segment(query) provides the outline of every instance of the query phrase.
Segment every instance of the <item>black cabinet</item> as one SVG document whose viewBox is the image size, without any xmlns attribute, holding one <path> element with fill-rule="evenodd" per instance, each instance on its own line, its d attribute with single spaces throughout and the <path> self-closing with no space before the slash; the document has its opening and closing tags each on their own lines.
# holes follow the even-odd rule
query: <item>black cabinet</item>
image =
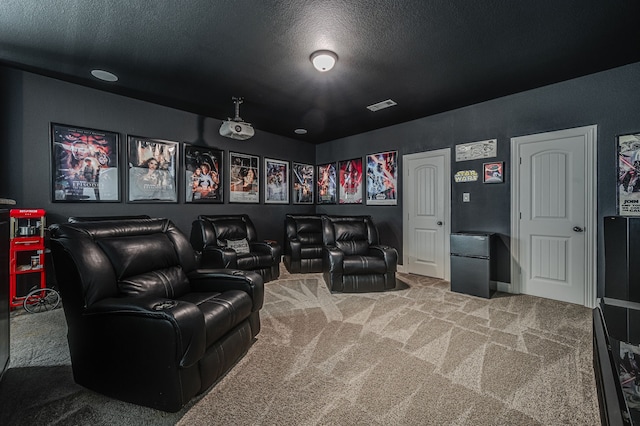
<svg viewBox="0 0 640 426">
<path fill-rule="evenodd" d="M 459 232 L 451 234 L 451 264 L 451 291 L 463 293 L 486 298 L 490 297 L 491 291 L 495 286 L 495 263 L 494 234 L 477 232 Z"/>
<path fill-rule="evenodd" d="M 609 216 L 604 218 L 604 243 L 605 265 L 605 297 L 622 300 L 640 302 L 640 217 Z"/>
<path fill-rule="evenodd" d="M 9 210 L 0 210 L 0 369 L 0 379 L 8 366 L 9 360 L 10 329 L 9 318 L 10 313 L 9 304 Z"/>
</svg>

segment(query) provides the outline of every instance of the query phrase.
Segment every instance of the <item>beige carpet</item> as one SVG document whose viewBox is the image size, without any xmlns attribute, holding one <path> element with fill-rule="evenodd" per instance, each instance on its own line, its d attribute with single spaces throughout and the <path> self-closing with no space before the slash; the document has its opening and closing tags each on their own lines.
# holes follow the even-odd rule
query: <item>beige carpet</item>
<svg viewBox="0 0 640 426">
<path fill-rule="evenodd" d="M 499 294 L 488 300 L 449 292 L 447 283 L 439 280 L 400 274 L 399 278 L 409 285 L 407 290 L 367 294 L 330 294 L 319 275 L 285 275 L 277 282 L 268 283 L 262 315 L 263 329 L 247 356 L 214 388 L 186 413 L 178 424 L 314 425 L 598 425 L 599 420 L 592 362 L 590 310 L 579 306 L 527 296 Z"/>
<path fill-rule="evenodd" d="M 165 413 L 106 398 L 73 383 L 65 337 L 66 327 L 61 310 L 35 315 L 16 313 L 12 315 L 12 364 L 0 385 L 0 424 L 128 425 L 132 424 L 173 425 L 599 425 L 592 359 L 590 310 L 583 307 L 528 296 L 499 294 L 488 300 L 449 292 L 447 282 L 399 273 L 406 289 L 383 293 L 357 294 L 329 294 L 320 274 L 290 275 L 283 271 L 282 279 L 266 284 L 261 333 L 245 357 L 207 393 L 195 399 L 178 413 Z"/>
</svg>

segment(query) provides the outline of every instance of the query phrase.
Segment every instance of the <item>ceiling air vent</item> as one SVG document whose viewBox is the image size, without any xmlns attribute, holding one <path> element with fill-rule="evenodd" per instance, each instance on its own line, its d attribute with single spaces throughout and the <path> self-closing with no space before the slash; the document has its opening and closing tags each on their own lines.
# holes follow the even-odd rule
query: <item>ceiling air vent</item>
<svg viewBox="0 0 640 426">
<path fill-rule="evenodd" d="M 383 101 L 367 106 L 366 108 L 373 112 L 397 105 L 398 104 L 394 101 L 390 99 Z"/>
</svg>

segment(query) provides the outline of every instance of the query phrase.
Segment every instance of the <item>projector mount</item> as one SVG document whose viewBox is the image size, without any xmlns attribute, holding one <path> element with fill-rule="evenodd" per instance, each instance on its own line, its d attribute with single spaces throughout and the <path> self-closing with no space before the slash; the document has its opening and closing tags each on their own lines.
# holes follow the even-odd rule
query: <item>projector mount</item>
<svg viewBox="0 0 640 426">
<path fill-rule="evenodd" d="M 243 121 L 241 117 L 239 115 L 239 110 L 240 104 L 242 104 L 245 98 L 241 97 L 232 97 L 232 99 L 235 105 L 235 116 L 233 119 L 229 118 L 229 120 L 232 120 L 236 122 L 241 122 Z"/>
</svg>

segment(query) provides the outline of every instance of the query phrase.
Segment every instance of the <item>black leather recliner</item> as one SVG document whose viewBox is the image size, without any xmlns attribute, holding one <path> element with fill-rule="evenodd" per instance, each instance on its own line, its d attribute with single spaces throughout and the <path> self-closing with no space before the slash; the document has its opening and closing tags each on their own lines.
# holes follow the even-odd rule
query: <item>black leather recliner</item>
<svg viewBox="0 0 640 426">
<path fill-rule="evenodd" d="M 323 246 L 322 231 L 322 222 L 320 216 L 312 215 L 295 215 L 287 214 L 285 218 L 284 261 L 285 266 L 290 273 L 311 273 L 323 271 L 323 259 L 322 250 Z"/>
<path fill-rule="evenodd" d="M 267 242 L 258 240 L 255 226 L 247 214 L 238 215 L 200 215 L 192 224 L 190 240 L 193 247 L 200 256 L 200 266 L 207 268 L 230 268 L 258 272 L 265 283 L 278 278 L 280 273 L 279 267 L 282 253 L 280 245 L 273 241 Z"/>
<path fill-rule="evenodd" d="M 395 248 L 379 244 L 378 232 L 370 216 L 322 216 L 323 232 L 323 255 L 324 259 L 323 274 L 326 283 L 332 292 L 364 292 L 381 291 L 393 289 L 396 285 L 395 276 L 397 265 L 397 252 Z"/>
<path fill-rule="evenodd" d="M 134 219 L 112 221 L 58 224 L 51 225 L 51 248 L 68 328 L 68 339 L 74 378 L 78 384 L 113 398 L 170 412 L 176 412 L 195 395 L 204 391 L 233 366 L 249 348 L 260 329 L 259 311 L 263 305 L 264 289 L 261 277 L 256 273 L 228 270 L 198 270 L 195 254 L 186 237 L 168 219 Z"/>
</svg>

